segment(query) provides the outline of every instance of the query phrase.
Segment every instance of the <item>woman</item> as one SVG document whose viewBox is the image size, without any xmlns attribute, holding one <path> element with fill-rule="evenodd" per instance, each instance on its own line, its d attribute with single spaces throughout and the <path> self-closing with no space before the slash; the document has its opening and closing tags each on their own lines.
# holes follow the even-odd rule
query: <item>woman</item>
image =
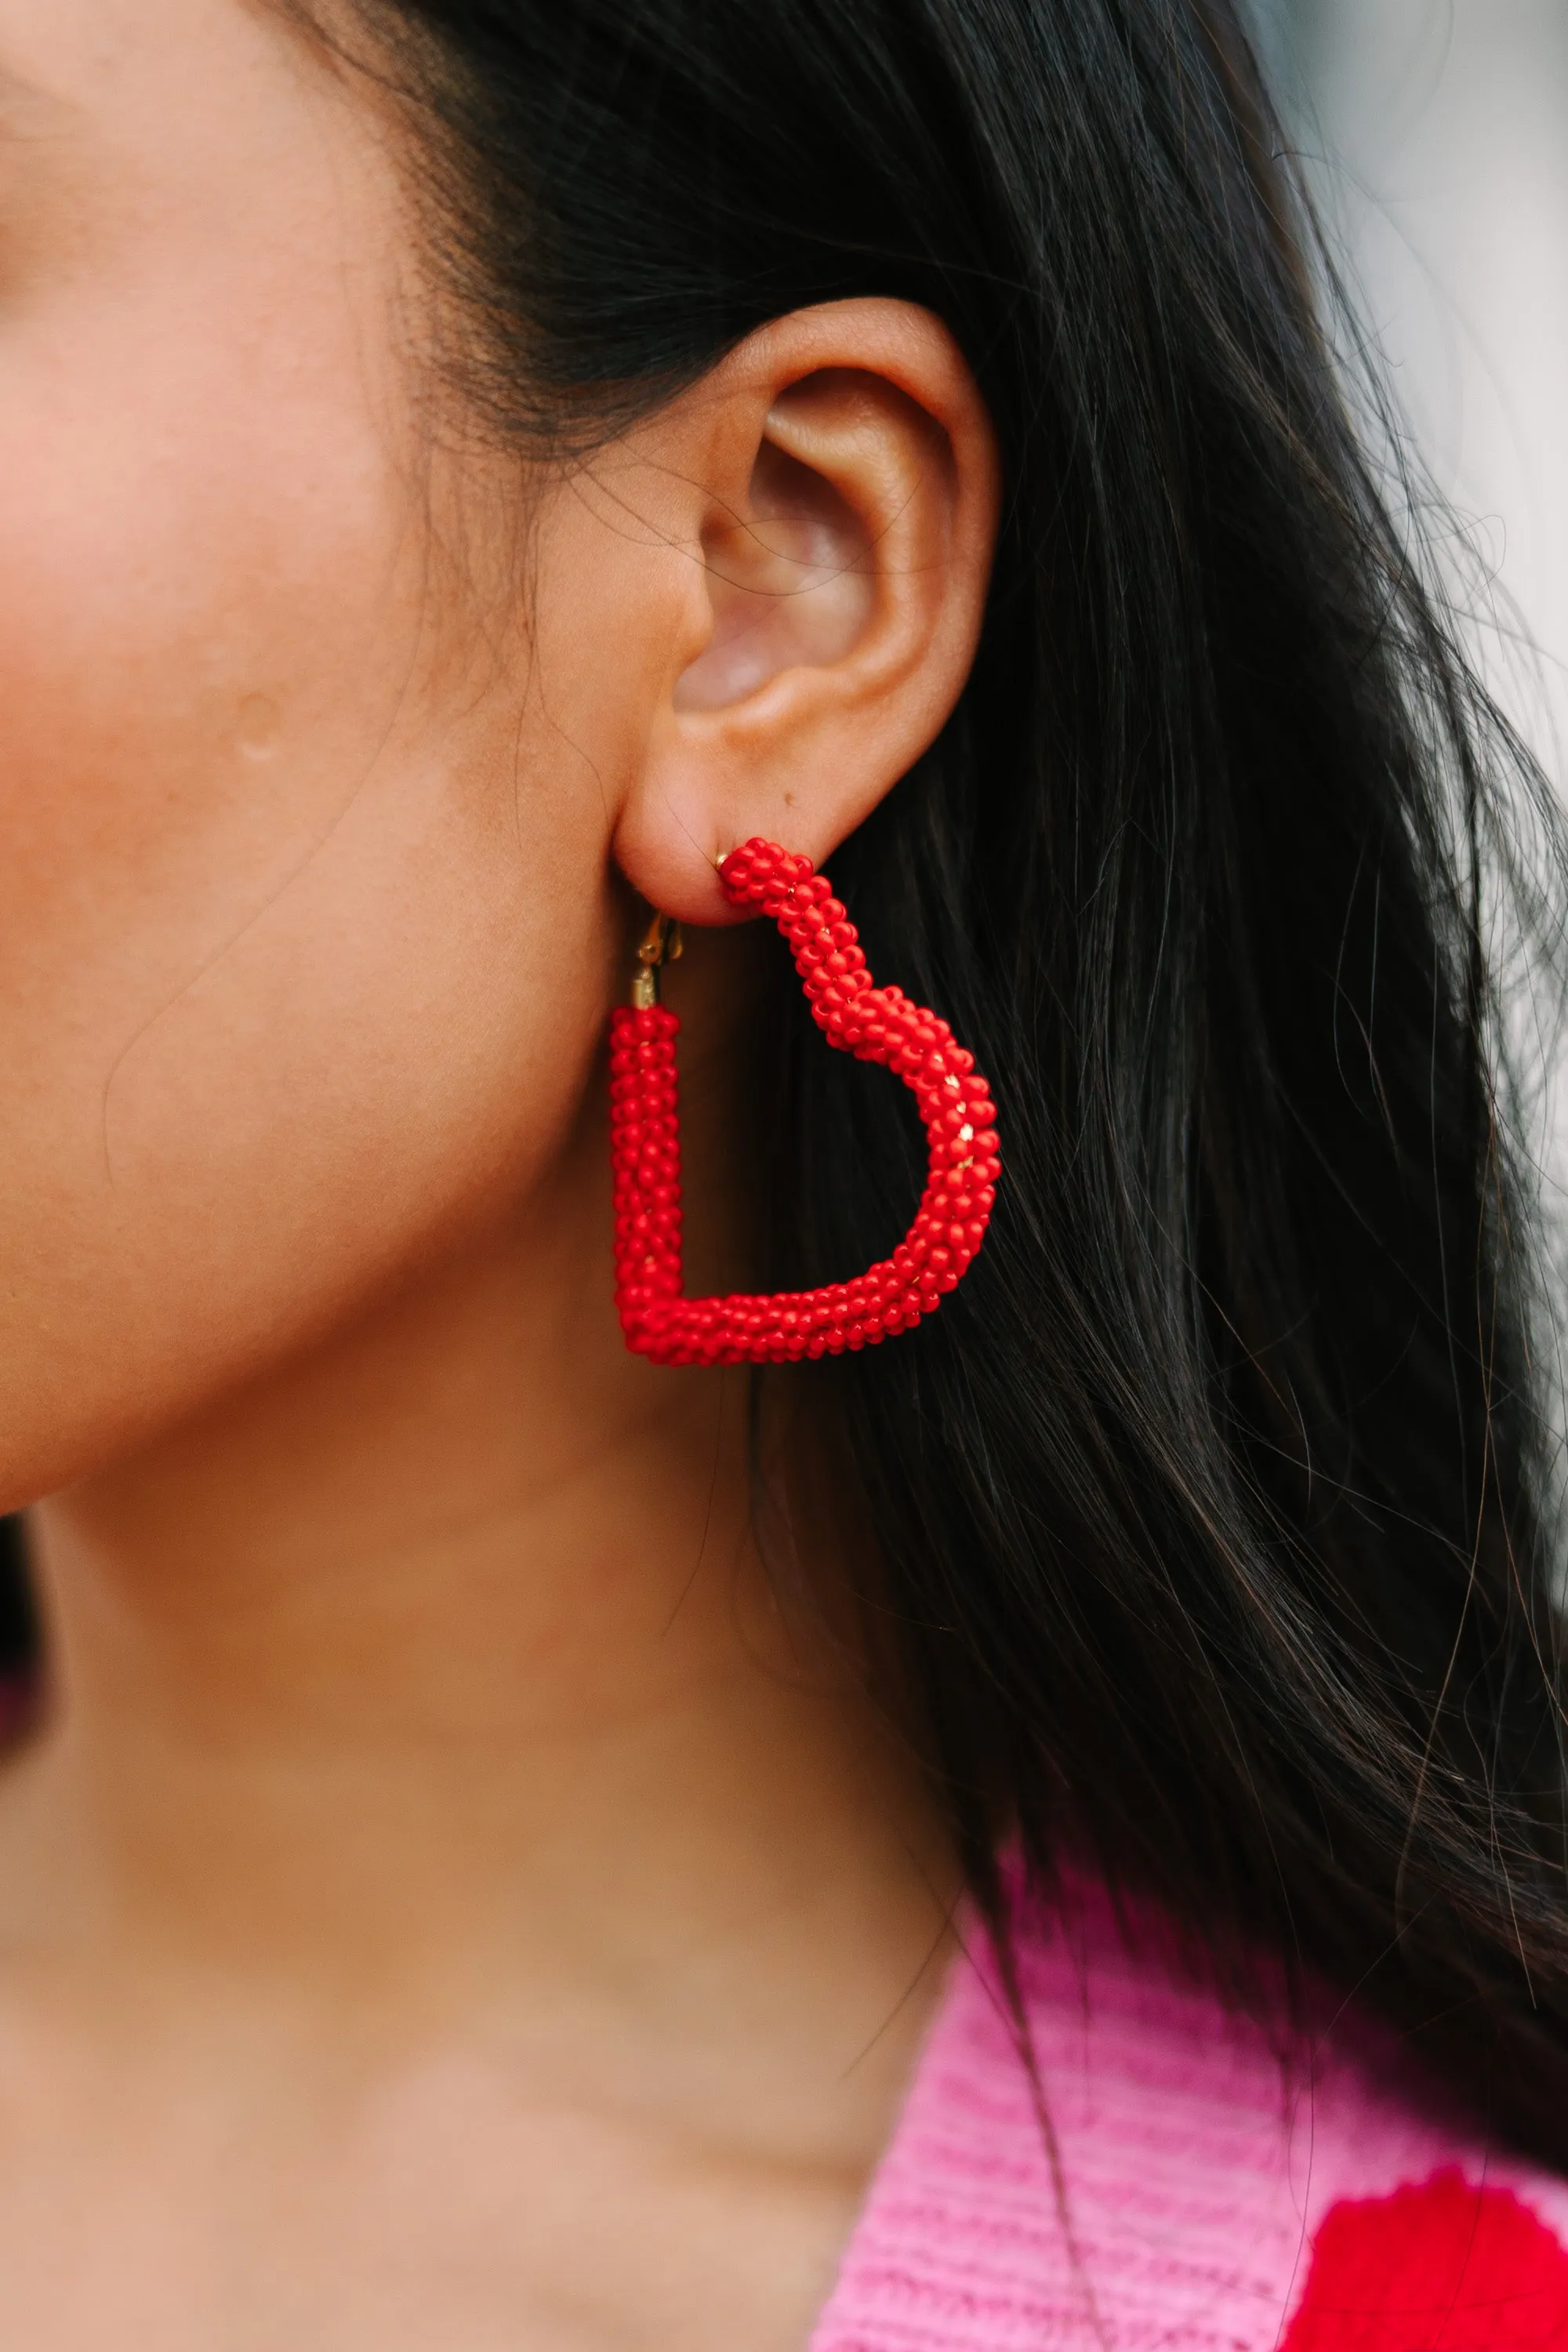
<svg viewBox="0 0 1568 2352">
<path fill-rule="evenodd" d="M 1526 1231 L 1499 1096 L 1497 947 L 1534 804 L 1351 429 L 1288 173 L 1229 0 L 0 0 L 3 1226 L 3 1507 L 22 1510 L 41 1631 L 37 1704 L 0 1783 L 0 2250 L 8 2343 L 28 2347 L 999 2352 L 1005 2345 L 1555 2345 L 1568 2328 L 1568 1954 L 1558 1654 Z M 685 1264 L 664 1097 L 679 1016 Z M 934 1212 L 899 1256 L 926 1163 L 930 1122 Z M 616 1026 L 613 1198 L 605 1038 Z"/>
</svg>

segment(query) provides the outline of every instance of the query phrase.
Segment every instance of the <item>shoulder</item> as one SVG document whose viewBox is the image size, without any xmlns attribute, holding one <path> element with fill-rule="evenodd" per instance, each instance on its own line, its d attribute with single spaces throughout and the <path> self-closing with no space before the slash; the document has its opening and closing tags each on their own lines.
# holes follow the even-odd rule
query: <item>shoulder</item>
<svg viewBox="0 0 1568 2352">
<path fill-rule="evenodd" d="M 1147 1948 L 1130 1948 L 1103 1895 L 1082 1889 L 1069 1926 L 1033 1926 L 1019 1940 L 1019 1985 L 1035 2064 L 1026 2063 L 993 1956 L 977 1937 L 958 1964 L 813 2352 L 997 2352 L 1042 2342 L 1100 2352 L 1153 2345 L 1185 2352 L 1423 2352 L 1440 2338 L 1445 2352 L 1568 2350 L 1568 2186 L 1489 2149 L 1483 2136 L 1437 2104 L 1390 2040 L 1361 2021 L 1340 2019 L 1307 2041 L 1229 2014 L 1211 1994 L 1182 1981 Z"/>
</svg>

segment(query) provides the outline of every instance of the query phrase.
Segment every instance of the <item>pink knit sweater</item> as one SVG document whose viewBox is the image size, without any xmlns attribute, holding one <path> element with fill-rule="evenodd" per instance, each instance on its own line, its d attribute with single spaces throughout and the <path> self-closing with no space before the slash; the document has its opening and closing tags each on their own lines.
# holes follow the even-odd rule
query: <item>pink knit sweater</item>
<svg viewBox="0 0 1568 2352">
<path fill-rule="evenodd" d="M 1282 2064 L 1279 2036 L 1228 2018 L 1213 1998 L 1174 1981 L 1155 1959 L 1130 1958 L 1104 1898 L 1089 1893 L 1070 1935 L 1032 1930 L 1022 1946 L 1023 1991 L 1061 2171 L 1059 2195 L 1034 2096 L 983 1940 L 959 1963 L 811 2347 L 812 2352 L 1568 2352 L 1568 2183 L 1503 2158 L 1415 2084 L 1393 2042 L 1358 2021 L 1339 2023 Z"/>
</svg>

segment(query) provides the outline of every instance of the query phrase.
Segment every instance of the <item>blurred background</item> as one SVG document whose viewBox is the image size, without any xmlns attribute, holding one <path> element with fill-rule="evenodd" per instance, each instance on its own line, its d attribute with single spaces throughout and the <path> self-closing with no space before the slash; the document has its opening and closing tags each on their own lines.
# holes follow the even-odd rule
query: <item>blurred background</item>
<svg viewBox="0 0 1568 2352">
<path fill-rule="evenodd" d="M 1489 610 L 1477 614 L 1487 672 L 1561 790 L 1568 784 L 1563 748 L 1568 743 L 1568 0 L 1252 0 L 1260 47 L 1295 146 L 1303 157 L 1363 317 L 1385 353 L 1395 395 L 1436 488 L 1455 510 L 1490 576 Z"/>
</svg>

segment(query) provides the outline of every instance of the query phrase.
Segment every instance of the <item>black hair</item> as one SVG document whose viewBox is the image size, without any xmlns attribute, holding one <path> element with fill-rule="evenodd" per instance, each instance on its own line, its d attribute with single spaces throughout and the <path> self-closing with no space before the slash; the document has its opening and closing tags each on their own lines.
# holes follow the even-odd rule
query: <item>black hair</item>
<svg viewBox="0 0 1568 2352">
<path fill-rule="evenodd" d="M 1507 1148 L 1495 925 L 1531 898 L 1517 845 L 1542 831 L 1538 782 L 1474 680 L 1424 576 L 1410 504 L 1353 428 L 1318 243 L 1230 0 L 363 0 L 423 112 L 440 251 L 473 320 L 470 388 L 542 446 L 586 448 L 687 384 L 770 317 L 842 296 L 900 296 L 941 314 L 972 364 L 1001 441 L 1006 503 L 983 646 L 943 735 L 831 865 L 879 973 L 944 1011 L 994 1080 L 1005 1168 L 989 1243 L 966 1283 L 919 1333 L 816 1371 L 841 1413 L 883 1553 L 878 1587 L 931 1771 L 982 1906 L 1001 1923 L 998 1842 L 1015 1838 L 1046 1889 L 1070 1855 L 1160 1905 L 1232 1990 L 1261 1948 L 1373 2003 L 1521 2144 L 1568 2162 L 1568 1933 L 1560 1676 L 1522 1181 Z M 897 1089 L 823 1050 L 802 1013 L 780 1016 L 776 1279 L 840 1279 L 883 1251 L 919 1191 L 919 1151 Z"/>
</svg>

